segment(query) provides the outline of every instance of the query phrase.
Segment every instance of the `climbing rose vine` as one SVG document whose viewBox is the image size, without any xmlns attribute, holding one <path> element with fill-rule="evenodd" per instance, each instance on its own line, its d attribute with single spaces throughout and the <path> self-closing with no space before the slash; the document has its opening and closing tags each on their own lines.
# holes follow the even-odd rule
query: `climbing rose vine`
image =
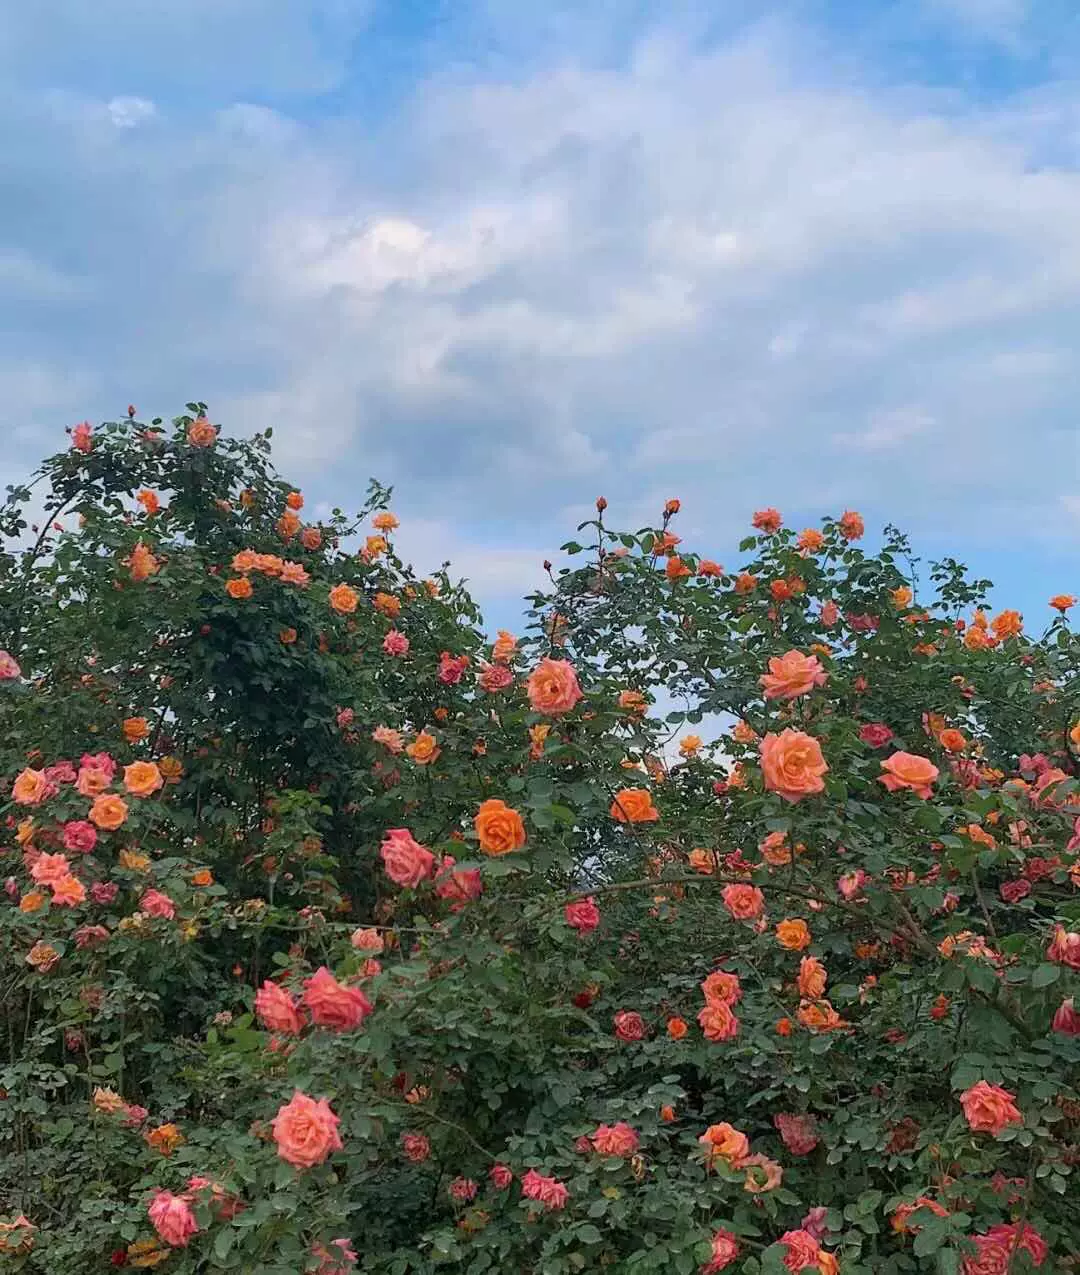
<svg viewBox="0 0 1080 1275">
<path fill-rule="evenodd" d="M 541 592 L 523 602 L 521 632 L 488 634 L 463 584 L 445 570 L 422 580 L 396 555 L 391 493 L 374 482 L 361 509 L 317 516 L 270 464 L 270 433 L 236 441 L 196 403 L 174 421 L 83 423 L 0 512 L 0 726 L 3 988 L 0 1076 L 0 1266 L 48 1275 L 139 1269 L 267 1275 L 436 1272 L 788 1272 L 980 1275 L 1076 1269 L 1080 1143 L 1080 645 L 1068 622 L 1075 598 L 1055 594 L 1043 619 L 984 609 L 988 587 L 951 559 L 927 565 L 892 527 L 869 553 L 854 510 L 801 530 L 770 507 L 754 514 L 738 566 L 724 567 L 679 540 L 675 498 L 648 528 L 615 531 L 602 498 Z"/>
</svg>

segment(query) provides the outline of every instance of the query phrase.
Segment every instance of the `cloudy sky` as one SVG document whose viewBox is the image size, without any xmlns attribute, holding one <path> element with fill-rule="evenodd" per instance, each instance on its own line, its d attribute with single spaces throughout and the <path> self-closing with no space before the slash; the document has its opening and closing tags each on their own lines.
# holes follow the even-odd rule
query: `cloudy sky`
<svg viewBox="0 0 1080 1275">
<path fill-rule="evenodd" d="M 370 474 L 394 484 L 408 547 L 427 565 L 449 554 L 500 618 L 601 492 L 621 525 L 642 525 L 669 495 L 683 499 L 682 535 L 728 564 L 753 508 L 773 503 L 797 526 L 847 507 L 907 527 L 927 554 L 952 552 L 1002 584 L 997 594 L 1042 625 L 1050 592 L 1080 588 L 1080 432 L 1076 423 L 1080 272 L 1080 15 L 1073 0 L 544 0 L 33 0 L 0 14 L 0 379 L 0 479 L 18 478 L 78 420 L 115 417 L 132 401 L 144 416 L 172 415 L 197 396 L 230 432 L 274 425 L 281 467 L 317 501 L 358 502 Z"/>
</svg>

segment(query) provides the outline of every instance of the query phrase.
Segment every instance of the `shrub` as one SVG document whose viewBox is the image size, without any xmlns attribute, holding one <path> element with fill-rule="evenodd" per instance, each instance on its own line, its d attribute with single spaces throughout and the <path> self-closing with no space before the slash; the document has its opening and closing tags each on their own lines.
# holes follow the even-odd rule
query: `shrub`
<svg viewBox="0 0 1080 1275">
<path fill-rule="evenodd" d="M 1074 1166 L 1080 1155 L 1080 1012 L 1072 1007 L 1080 964 L 1080 645 L 1060 612 L 1036 639 L 1015 612 L 980 610 L 988 588 L 951 559 L 925 568 L 891 527 L 876 555 L 861 550 L 862 520 L 852 512 L 795 535 L 772 509 L 758 513 L 735 572 L 683 550 L 669 501 L 657 528 L 612 532 L 602 502 L 549 587 L 529 600 L 527 635 L 488 640 L 468 591 L 445 571 L 423 581 L 394 553 L 390 492 L 373 483 L 360 513 L 308 521 L 301 496 L 270 467 L 269 431 L 247 442 L 226 439 L 196 403 L 172 423 L 86 425 L 4 507 L 0 564 L 0 744 L 8 828 L 0 1120 L 0 1248 L 6 1269 L 74 1275 L 116 1268 L 275 1273 L 373 1271 L 881 1272 L 1064 1269 L 1076 1247 Z"/>
</svg>

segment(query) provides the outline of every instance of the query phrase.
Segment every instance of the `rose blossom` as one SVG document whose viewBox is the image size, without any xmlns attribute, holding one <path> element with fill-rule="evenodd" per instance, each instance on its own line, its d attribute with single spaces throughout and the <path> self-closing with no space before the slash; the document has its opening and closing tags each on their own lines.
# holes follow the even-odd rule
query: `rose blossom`
<svg viewBox="0 0 1080 1275">
<path fill-rule="evenodd" d="M 325 1161 L 332 1152 L 343 1149 L 343 1144 L 338 1133 L 339 1120 L 325 1099 L 314 1099 L 297 1090 L 289 1102 L 281 1106 L 272 1123 L 272 1130 L 279 1156 L 300 1170 L 310 1168 Z"/>
<path fill-rule="evenodd" d="M 613 1021 L 616 1037 L 625 1042 L 635 1042 L 645 1038 L 645 1025 L 641 1015 L 634 1011 L 617 1011 L 613 1017 Z"/>
<path fill-rule="evenodd" d="M 62 838 L 65 849 L 75 852 L 90 853 L 94 850 L 97 840 L 97 831 L 92 823 L 82 820 L 68 822 L 64 825 Z"/>
<path fill-rule="evenodd" d="M 403 1153 L 407 1159 L 414 1163 L 422 1163 L 430 1157 L 430 1144 L 428 1138 L 420 1133 L 406 1132 L 401 1139 Z"/>
<path fill-rule="evenodd" d="M 191 1237 L 197 1233 L 199 1228 L 190 1205 L 185 1199 L 167 1191 L 157 1190 L 147 1210 L 150 1221 L 158 1235 L 171 1247 L 186 1247 Z"/>
<path fill-rule="evenodd" d="M 731 1231 L 724 1228 L 720 1228 L 713 1235 L 711 1239 L 711 1251 L 710 1260 L 700 1268 L 701 1275 L 718 1275 L 738 1258 L 739 1250 L 737 1238 Z"/>
<path fill-rule="evenodd" d="M 558 715 L 571 711 L 582 697 L 574 668 L 566 661 L 544 658 L 529 676 L 527 682 L 527 691 L 530 704 L 534 711 L 549 715 Z"/>
<path fill-rule="evenodd" d="M 359 988 L 348 987 L 340 983 L 326 966 L 322 966 L 309 978 L 304 981 L 303 1002 L 309 1011 L 313 1023 L 340 1031 L 352 1030 L 362 1025 L 364 1018 L 374 1010 L 372 1004 Z"/>
<path fill-rule="evenodd" d="M 395 629 L 391 629 L 386 635 L 381 646 L 385 654 L 393 656 L 402 656 L 408 653 L 410 646 L 409 639 L 402 633 Z"/>
<path fill-rule="evenodd" d="M 113 902 L 118 894 L 119 886 L 114 882 L 95 882 L 91 887 L 91 898 L 98 904 L 107 905 Z"/>
<path fill-rule="evenodd" d="M 599 910 L 593 898 L 588 898 L 567 904 L 563 914 L 568 925 L 578 930 L 580 936 L 584 937 L 597 928 L 601 919 Z"/>
<path fill-rule="evenodd" d="M 938 776 L 939 772 L 937 767 L 927 759 L 907 752 L 897 751 L 879 765 L 886 773 L 879 777 L 879 781 L 891 792 L 903 789 L 909 789 L 922 799 L 928 799 L 933 795 L 930 786 Z"/>
<path fill-rule="evenodd" d="M 859 738 L 872 748 L 884 747 L 893 737 L 893 733 L 889 727 L 882 723 L 866 723 L 859 729 Z"/>
<path fill-rule="evenodd" d="M 267 979 L 256 993 L 254 1004 L 255 1011 L 260 1023 L 270 1030 L 291 1035 L 299 1033 L 304 1023 L 296 1002 L 287 990 Z"/>
<path fill-rule="evenodd" d="M 1073 998 L 1071 997 L 1063 1001 L 1055 1013 L 1052 1022 L 1053 1030 L 1059 1034 L 1070 1036 L 1080 1036 L 1080 1015 L 1075 1008 Z"/>
<path fill-rule="evenodd" d="M 563 1209 L 569 1196 L 568 1188 L 553 1177 L 541 1175 L 535 1169 L 531 1169 L 522 1177 L 522 1194 L 524 1198 L 535 1200 L 554 1210 Z"/>
<path fill-rule="evenodd" d="M 824 776 L 829 769 L 823 757 L 818 740 L 803 732 L 787 728 L 779 734 L 767 733 L 761 741 L 759 749 L 766 788 L 775 792 L 785 800 L 793 803 L 824 790 Z"/>
<path fill-rule="evenodd" d="M 513 1171 L 506 1165 L 501 1163 L 497 1163 L 489 1170 L 489 1178 L 493 1186 L 498 1190 L 503 1190 L 509 1187 L 513 1180 Z"/>
<path fill-rule="evenodd" d="M 152 916 L 164 919 L 173 919 L 175 915 L 175 905 L 168 895 L 155 889 L 147 889 L 141 897 L 139 904 L 140 909 Z"/>
<path fill-rule="evenodd" d="M 408 829 L 391 829 L 385 834 L 380 851 L 388 877 L 400 886 L 414 888 L 433 873 L 435 862 L 432 852 L 415 841 Z"/>
<path fill-rule="evenodd" d="M 808 1114 L 795 1114 L 777 1113 L 773 1118 L 775 1126 L 778 1130 L 785 1145 L 792 1154 L 800 1156 L 810 1154 L 818 1144 L 820 1140 L 817 1132 L 816 1123 L 813 1116 Z"/>
<path fill-rule="evenodd" d="M 635 1153 L 639 1145 L 639 1137 L 635 1130 L 625 1122 L 619 1122 L 612 1126 L 600 1124 L 591 1136 L 591 1146 L 597 1153 L 608 1156 L 626 1157 Z"/>
<path fill-rule="evenodd" d="M 1015 1095 L 996 1085 L 981 1080 L 960 1095 L 960 1101 L 970 1128 L 976 1132 L 989 1132 L 996 1135 L 1009 1125 L 1023 1124 L 1023 1116 L 1015 1105 Z"/>
<path fill-rule="evenodd" d="M 827 680 L 827 675 L 816 656 L 807 656 L 796 650 L 791 650 L 781 657 L 771 658 L 768 663 L 769 672 L 760 676 L 759 681 L 763 688 L 765 699 L 778 699 L 790 700 L 805 694 L 817 687 L 823 686 Z"/>
</svg>

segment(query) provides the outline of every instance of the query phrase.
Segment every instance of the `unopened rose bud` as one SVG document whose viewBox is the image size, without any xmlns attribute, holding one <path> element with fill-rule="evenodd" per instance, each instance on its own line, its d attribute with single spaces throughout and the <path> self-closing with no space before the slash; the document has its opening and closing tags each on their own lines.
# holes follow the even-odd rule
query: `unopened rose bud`
<svg viewBox="0 0 1080 1275">
<path fill-rule="evenodd" d="M 602 513 L 607 507 L 608 503 L 606 498 L 602 497 L 597 498 L 595 503 L 596 505 L 597 511 Z"/>
<path fill-rule="evenodd" d="M 552 565 L 550 561 L 545 559 L 542 565 L 544 570 L 550 572 Z"/>
<path fill-rule="evenodd" d="M 133 404 L 129 404 L 127 408 L 127 412 L 129 419 L 133 419 L 136 414 L 136 408 Z"/>
</svg>

